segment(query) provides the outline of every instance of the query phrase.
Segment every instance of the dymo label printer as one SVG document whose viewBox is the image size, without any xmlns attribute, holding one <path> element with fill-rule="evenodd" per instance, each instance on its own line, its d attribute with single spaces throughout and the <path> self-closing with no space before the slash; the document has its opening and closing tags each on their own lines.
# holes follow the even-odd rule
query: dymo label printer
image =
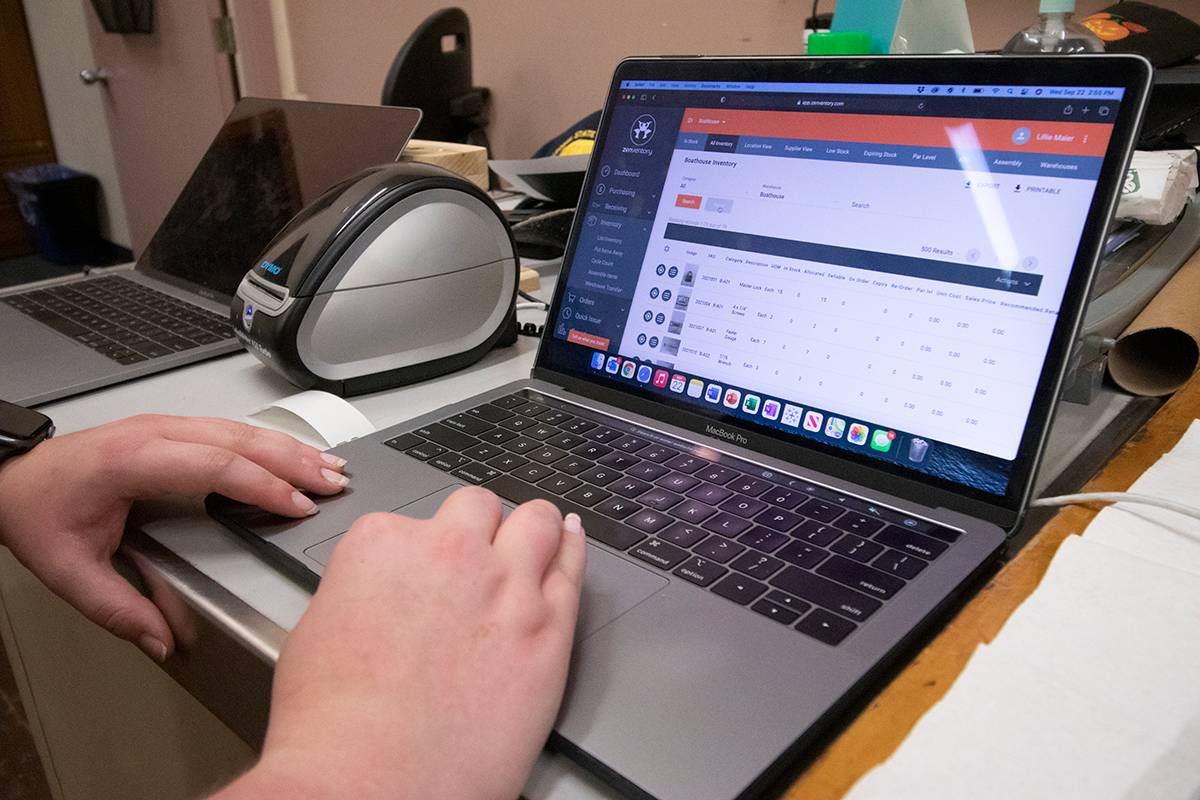
<svg viewBox="0 0 1200 800">
<path fill-rule="evenodd" d="M 470 365 L 498 344 L 511 344 L 517 339 L 515 310 L 519 269 L 513 236 L 494 202 L 475 185 L 439 167 L 413 162 L 400 162 L 366 170 L 327 191 L 288 223 L 241 282 L 231 306 L 232 324 L 248 350 L 302 389 L 318 389 L 345 396 L 381 390 L 433 377 Z"/>
</svg>

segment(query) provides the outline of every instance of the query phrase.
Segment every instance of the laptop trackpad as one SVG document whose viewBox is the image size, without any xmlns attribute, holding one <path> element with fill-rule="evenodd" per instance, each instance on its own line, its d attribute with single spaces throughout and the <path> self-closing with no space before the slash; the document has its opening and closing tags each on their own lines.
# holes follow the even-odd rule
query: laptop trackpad
<svg viewBox="0 0 1200 800">
<path fill-rule="evenodd" d="M 582 641 L 669 584 L 667 579 L 646 569 L 631 563 L 599 547 L 589 545 L 585 579 L 575 634 L 575 642 Z"/>
<path fill-rule="evenodd" d="M 586 571 L 575 635 L 575 642 L 582 641 L 670 583 L 667 579 L 596 546 L 588 546 Z M 461 487 L 453 484 L 397 508 L 393 511 L 415 519 L 431 519 L 448 496 Z M 305 549 L 305 554 L 323 565 L 327 564 L 342 534 Z M 515 506 L 503 500 L 503 517 L 507 518 Z"/>
<path fill-rule="evenodd" d="M 589 546 L 588 551 L 586 573 L 575 634 L 575 642 L 583 640 L 669 584 L 667 579 L 596 546 Z M 416 519 L 430 519 L 447 497 L 460 487 L 451 486 L 401 507 L 395 511 Z M 504 519 L 513 509 L 513 504 L 502 500 Z"/>
</svg>

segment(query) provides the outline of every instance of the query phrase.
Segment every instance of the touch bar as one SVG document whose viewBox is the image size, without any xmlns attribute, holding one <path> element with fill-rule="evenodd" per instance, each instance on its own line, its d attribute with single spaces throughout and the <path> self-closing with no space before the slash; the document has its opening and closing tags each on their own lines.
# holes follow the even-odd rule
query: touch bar
<svg viewBox="0 0 1200 800">
<path fill-rule="evenodd" d="M 948 283 L 1033 296 L 1038 295 L 1042 276 L 1034 274 L 910 257 L 716 229 L 669 223 L 664 234 L 666 239 L 747 252 L 847 267 L 881 273 L 933 280 Z"/>
</svg>

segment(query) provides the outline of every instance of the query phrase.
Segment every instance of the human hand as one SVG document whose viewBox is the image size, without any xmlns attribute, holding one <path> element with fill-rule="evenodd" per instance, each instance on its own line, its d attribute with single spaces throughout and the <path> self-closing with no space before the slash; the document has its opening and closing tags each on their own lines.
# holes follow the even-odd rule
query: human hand
<svg viewBox="0 0 1200 800">
<path fill-rule="evenodd" d="M 0 541 L 52 591 L 68 601 L 92 621 L 136 645 L 159 662 L 174 652 L 174 636 L 161 611 L 114 571 L 111 560 L 121 540 L 130 508 L 134 500 L 171 494 L 202 494 L 215 491 L 285 516 L 300 517 L 316 512 L 315 504 L 297 489 L 332 495 L 344 488 L 343 460 L 301 443 L 284 434 L 226 420 L 144 415 L 49 439 L 27 453 L 0 464 Z"/>
<path fill-rule="evenodd" d="M 564 691 L 587 546 L 577 516 L 564 520 L 550 502 L 534 501 L 518 507 L 501 525 L 501 506 L 495 495 L 474 487 L 454 493 L 431 520 L 417 521 L 389 513 L 360 518 L 337 546 L 310 606 L 284 644 L 275 672 L 270 723 L 260 764 L 218 796 L 226 800 L 252 796 L 387 798 L 516 798 L 548 736 Z"/>
</svg>

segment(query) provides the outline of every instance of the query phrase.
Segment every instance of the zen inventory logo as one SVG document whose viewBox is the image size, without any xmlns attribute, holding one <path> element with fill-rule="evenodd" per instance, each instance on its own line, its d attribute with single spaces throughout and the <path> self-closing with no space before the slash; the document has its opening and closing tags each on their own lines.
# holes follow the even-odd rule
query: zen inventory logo
<svg viewBox="0 0 1200 800">
<path fill-rule="evenodd" d="M 655 118 L 649 114 L 643 114 L 636 119 L 631 126 L 630 133 L 630 139 L 633 144 L 641 146 L 649 143 L 653 137 L 655 132 L 656 122 Z"/>
</svg>

